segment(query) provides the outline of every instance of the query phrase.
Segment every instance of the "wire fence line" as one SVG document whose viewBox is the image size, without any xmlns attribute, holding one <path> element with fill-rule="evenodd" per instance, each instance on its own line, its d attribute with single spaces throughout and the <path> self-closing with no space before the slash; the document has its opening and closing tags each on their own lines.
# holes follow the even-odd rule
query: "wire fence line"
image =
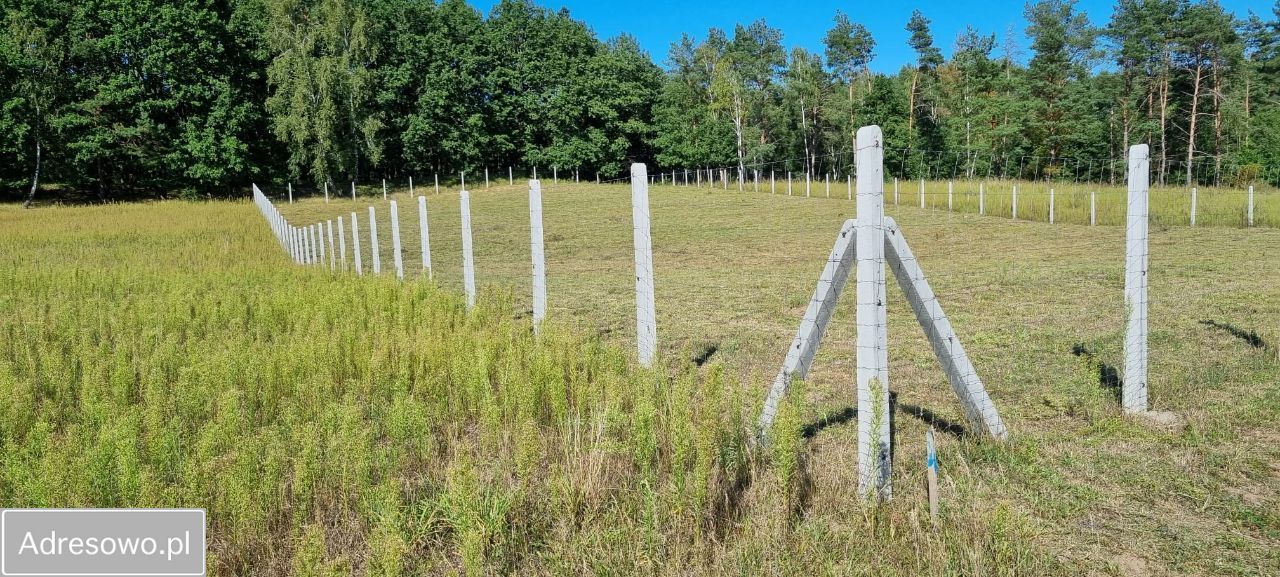
<svg viewBox="0 0 1280 577">
<path fill-rule="evenodd" d="M 861 494 L 883 500 L 891 496 L 890 408 L 886 294 L 887 268 L 893 272 L 969 419 L 995 438 L 1004 438 L 1008 432 L 907 242 L 903 231 L 885 212 L 886 207 L 903 205 L 903 183 L 894 178 L 891 189 L 882 171 L 884 153 L 878 128 L 866 133 L 866 145 L 859 149 L 856 194 L 853 174 L 845 178 L 846 198 L 856 200 L 857 220 L 848 221 L 828 261 L 794 344 L 766 401 L 760 424 L 766 428 L 780 397 L 776 390 L 795 375 L 802 379 L 852 267 L 856 297 L 856 374 L 859 414 L 859 483 Z M 1123 205 L 1126 230 L 1125 319 L 1125 377 L 1122 404 L 1126 412 L 1146 413 L 1148 227 L 1152 219 L 1149 184 L 1150 157 L 1146 146 L 1135 146 L 1130 154 Z M 291 223 L 255 184 L 252 197 L 283 250 L 298 264 L 363 274 L 359 210 L 350 212 L 350 218 L 327 219 L 301 226 Z M 930 190 L 922 179 L 915 193 L 921 207 L 956 211 L 975 201 L 978 213 L 999 217 L 1006 206 L 1012 219 L 1035 219 L 1042 211 L 1047 223 L 1063 222 L 1064 216 L 1080 213 L 1080 191 L 1019 191 L 1019 184 L 1010 184 L 1006 196 L 1000 188 L 978 180 L 976 190 L 956 190 L 954 182 L 930 183 L 946 190 Z M 650 175 L 643 164 L 633 164 L 630 177 L 635 273 L 637 358 L 644 367 L 652 364 L 658 348 L 649 199 L 649 185 L 665 183 L 667 175 Z M 542 207 L 543 186 L 539 180 L 528 181 L 534 331 L 545 316 L 546 293 Z M 464 286 L 468 308 L 475 306 L 476 291 L 469 190 L 459 190 Z M 398 279 L 407 278 L 398 199 L 389 197 L 385 181 L 380 191 L 389 204 L 391 262 Z M 416 277 L 433 277 L 427 194 L 416 195 L 411 185 L 410 197 L 416 196 L 422 266 Z M 381 274 L 383 238 L 379 237 L 377 208 L 369 205 L 365 224 L 371 273 Z M 706 187 L 728 189 L 730 181 L 728 169 L 706 172 Z M 1088 191 L 1089 224 L 1098 225 L 1098 191 Z M 1189 205 L 1190 226 L 1196 226 L 1199 196 L 1193 188 Z M 1248 217 L 1253 225 L 1255 193 L 1249 190 Z M 824 198 L 832 194 L 830 178 L 820 181 Z M 705 182 L 683 183 L 671 172 L 674 185 L 698 187 Z M 352 249 L 351 260 L 346 256 L 348 227 Z M 806 178 L 806 192 L 812 197 L 814 182 Z M 602 186 L 623 180 L 600 180 Z M 1037 200 L 1048 204 L 1035 209 Z"/>
<path fill-rule="evenodd" d="M 1048 223 L 1117 226 L 1125 224 L 1127 189 L 1120 185 L 1095 185 L 1086 183 L 972 179 L 936 180 L 885 178 L 886 206 L 910 207 Z M 1189 226 L 1280 227 L 1280 190 L 1257 190 L 1250 185 L 1244 189 L 1224 188 L 1150 188 L 1150 220 L 1157 227 Z M 729 169 L 672 169 L 647 176 L 650 185 L 713 189 L 732 192 L 853 200 L 855 174 L 826 174 L 816 179 L 793 173 L 780 174 L 751 171 L 740 182 Z M 417 187 L 410 180 L 393 184 L 385 180 L 372 185 L 351 184 L 351 200 L 386 197 L 389 189 L 408 191 L 411 198 L 424 194 L 454 193 L 461 189 L 453 185 Z M 565 180 L 563 185 L 613 185 L 631 182 L 630 175 L 589 180 Z M 488 182 L 488 188 L 522 186 L 510 180 Z M 539 181 L 550 190 L 562 183 Z M 288 197 L 292 203 L 296 192 L 289 184 Z M 342 202 L 342 198 L 328 196 L 326 202 Z"/>
</svg>

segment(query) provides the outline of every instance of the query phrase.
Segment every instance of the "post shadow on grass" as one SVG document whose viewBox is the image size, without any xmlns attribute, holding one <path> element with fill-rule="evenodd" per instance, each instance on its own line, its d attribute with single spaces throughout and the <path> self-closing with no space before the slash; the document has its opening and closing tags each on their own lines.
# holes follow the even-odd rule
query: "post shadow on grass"
<svg viewBox="0 0 1280 577">
<path fill-rule="evenodd" d="M 691 360 L 695 365 L 700 367 L 706 364 L 709 360 L 719 349 L 719 343 L 715 342 L 708 342 L 700 345 L 699 350 L 691 356 Z"/>
<path fill-rule="evenodd" d="M 1210 327 L 1220 329 L 1241 340 L 1253 348 L 1258 349 L 1265 349 L 1268 345 L 1254 330 L 1246 331 L 1230 323 L 1222 323 L 1209 319 L 1199 320 L 1200 324 Z"/>
<path fill-rule="evenodd" d="M 947 433 L 957 437 L 963 437 L 967 432 L 966 426 L 940 416 L 931 410 L 921 406 L 898 402 L 897 392 L 890 392 L 890 405 L 891 447 L 894 443 L 896 414 L 900 412 L 918 419 L 938 431 Z M 832 412 L 817 420 L 804 426 L 802 430 L 802 436 L 807 439 L 811 438 L 824 429 L 830 426 L 843 424 L 856 419 L 858 410 L 854 407 L 848 407 Z"/>
<path fill-rule="evenodd" d="M 963 425 L 940 416 L 927 408 L 910 404 L 902 403 L 897 406 L 903 413 L 917 418 L 927 425 L 931 426 L 937 431 L 950 434 L 958 438 L 962 437 L 966 434 L 967 430 Z"/>
<path fill-rule="evenodd" d="M 1112 393 L 1118 403 L 1122 401 L 1123 383 L 1116 368 L 1103 362 L 1082 343 L 1076 343 L 1072 348 L 1072 354 L 1097 366 L 1097 378 L 1100 386 Z"/>
</svg>

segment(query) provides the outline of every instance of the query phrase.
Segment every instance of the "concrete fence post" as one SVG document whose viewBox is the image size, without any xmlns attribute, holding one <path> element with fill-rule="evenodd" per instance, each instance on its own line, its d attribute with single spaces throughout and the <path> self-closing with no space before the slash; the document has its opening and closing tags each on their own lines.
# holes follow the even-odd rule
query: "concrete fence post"
<svg viewBox="0 0 1280 577">
<path fill-rule="evenodd" d="M 358 276 L 363 276 L 362 257 L 360 243 L 360 237 L 358 225 L 358 213 L 354 211 L 350 214 L 351 226 L 351 232 L 354 267 Z"/>
<path fill-rule="evenodd" d="M 848 200 L 853 200 L 853 193 L 852 174 L 847 175 L 847 184 Z"/>
<path fill-rule="evenodd" d="M 1011 212 L 1012 220 L 1017 220 L 1018 196 L 1018 186 L 1015 184 L 1012 189 L 1012 197 Z"/>
<path fill-rule="evenodd" d="M 354 181 L 352 181 L 351 184 L 351 192 L 352 200 L 355 201 L 357 197 L 356 185 Z"/>
<path fill-rule="evenodd" d="M 810 171 L 806 169 L 805 174 L 806 179 L 805 183 L 806 187 L 805 190 L 806 194 L 806 198 L 811 198 L 811 182 Z"/>
<path fill-rule="evenodd" d="M 539 330 L 540 325 L 546 315 L 546 284 L 544 250 L 544 240 L 542 210 L 542 200 L 540 182 L 532 179 L 529 183 L 529 204 L 532 268 L 533 312 L 533 325 L 535 333 Z"/>
<path fill-rule="evenodd" d="M 377 232 L 375 207 L 368 206 L 370 239 L 371 254 L 370 256 L 372 273 L 376 275 L 381 273 L 380 250 Z"/>
<path fill-rule="evenodd" d="M 298 228 L 299 246 L 301 257 L 300 264 L 306 265 L 310 264 L 309 241 L 307 227 L 303 226 Z"/>
<path fill-rule="evenodd" d="M 889 381 L 887 353 L 886 275 L 884 261 L 883 166 L 883 147 L 881 130 L 877 125 L 859 128 L 855 141 L 859 144 L 856 155 L 858 181 L 856 239 L 856 374 L 858 405 L 858 450 L 859 492 L 865 498 L 886 501 L 891 497 L 891 446 Z"/>
<path fill-rule="evenodd" d="M 985 215 L 985 192 L 984 183 L 980 181 L 979 186 L 979 215 Z"/>
<path fill-rule="evenodd" d="M 486 165 L 484 170 L 485 178 L 485 189 L 490 188 L 489 171 L 489 170 Z"/>
<path fill-rule="evenodd" d="M 831 177 L 829 172 L 824 175 L 825 179 L 825 194 L 826 198 L 830 198 L 831 194 L 831 190 L 830 183 Z"/>
<path fill-rule="evenodd" d="M 1254 226 L 1254 188 L 1252 184 L 1248 188 L 1247 215 L 1247 225 L 1250 227 Z"/>
<path fill-rule="evenodd" d="M 474 308 L 476 299 L 476 290 L 474 274 L 474 264 L 469 192 L 463 188 L 460 193 L 461 228 L 462 239 L 464 286 L 468 309 Z"/>
<path fill-rule="evenodd" d="M 1049 207 L 1048 220 L 1049 224 L 1053 224 L 1055 220 L 1055 192 L 1054 188 L 1049 188 Z"/>
<path fill-rule="evenodd" d="M 387 200 L 387 191 L 386 180 L 384 177 L 382 180 L 382 189 L 384 200 Z"/>
<path fill-rule="evenodd" d="M 948 210 L 949 212 L 953 210 L 953 181 L 948 181 L 948 191 L 947 189 L 948 197 L 947 195 Z"/>
<path fill-rule="evenodd" d="M 1197 188 L 1193 187 L 1191 191 L 1190 210 L 1190 227 L 1196 227 L 1197 205 Z"/>
<path fill-rule="evenodd" d="M 428 216 L 427 205 L 425 197 L 418 197 L 418 207 L 420 230 L 420 243 L 423 269 L 426 273 L 429 280 L 433 278 L 432 274 L 431 252 L 429 236 Z"/>
<path fill-rule="evenodd" d="M 318 237 L 315 224 L 307 226 L 307 235 L 309 243 L 310 257 L 310 264 L 314 265 L 318 265 L 321 258 L 320 251 L 322 246 L 318 242 Z"/>
<path fill-rule="evenodd" d="M 313 226 L 315 227 L 316 243 L 318 246 L 318 250 L 319 258 L 316 264 L 322 266 L 324 265 L 326 258 L 326 248 L 324 240 L 323 223 L 318 223 Z"/>
<path fill-rule="evenodd" d="M 408 177 L 408 181 L 410 196 L 412 199 L 415 195 L 415 191 L 413 182 L 413 178 L 411 175 Z"/>
<path fill-rule="evenodd" d="M 513 172 L 513 167 L 509 165 L 508 169 L 509 179 L 509 185 L 514 185 Z"/>
<path fill-rule="evenodd" d="M 289 204 L 293 204 L 294 203 L 291 183 L 292 182 L 288 183 L 288 198 Z M 327 185 L 326 187 L 326 196 L 327 194 Z"/>
<path fill-rule="evenodd" d="M 792 175 L 790 171 L 787 171 L 787 195 L 792 197 Z"/>
<path fill-rule="evenodd" d="M 558 184 L 558 168 L 557 166 L 553 166 L 553 184 Z"/>
<path fill-rule="evenodd" d="M 897 205 L 899 204 L 899 180 L 896 176 L 894 179 L 894 204 Z"/>
<path fill-rule="evenodd" d="M 341 269 L 345 271 L 347 267 L 346 246 L 346 240 L 344 222 L 344 220 L 340 215 L 337 219 L 338 232 L 337 232 L 339 253 L 338 257 L 341 264 Z"/>
<path fill-rule="evenodd" d="M 434 184 L 435 194 L 440 194 L 440 191 L 438 178 L 438 174 L 434 174 L 433 176 L 434 180 Z"/>
<path fill-rule="evenodd" d="M 777 194 L 776 187 L 776 179 L 775 170 L 771 168 L 770 175 L 770 182 L 771 194 Z"/>
<path fill-rule="evenodd" d="M 634 163 L 631 167 L 631 177 L 633 220 L 633 235 L 635 260 L 636 288 L 637 342 L 639 363 L 646 367 L 651 366 L 656 354 L 656 313 L 649 199 L 647 181 L 647 167 L 642 163 Z"/>
<path fill-rule="evenodd" d="M 1122 406 L 1127 413 L 1147 411 L 1147 325 L 1148 243 L 1149 148 L 1145 143 L 1130 147 L 1128 162 L 1128 183 L 1125 300 L 1127 323 L 1124 351 L 1125 359 L 1122 398 Z"/>
<path fill-rule="evenodd" d="M 925 185 L 924 179 L 922 177 L 919 181 L 919 196 L 920 208 L 922 209 L 926 208 Z"/>
<path fill-rule="evenodd" d="M 328 239 L 329 267 L 332 272 L 338 267 L 336 266 L 337 256 L 335 252 L 333 223 L 332 218 L 326 221 L 326 230 Z"/>
<path fill-rule="evenodd" d="M 393 258 L 393 262 L 396 272 L 397 278 L 402 280 L 404 276 L 400 231 L 397 202 L 393 199 L 390 204 L 391 227 Z"/>
<path fill-rule="evenodd" d="M 1096 226 L 1096 191 L 1090 191 L 1090 226 Z"/>
</svg>

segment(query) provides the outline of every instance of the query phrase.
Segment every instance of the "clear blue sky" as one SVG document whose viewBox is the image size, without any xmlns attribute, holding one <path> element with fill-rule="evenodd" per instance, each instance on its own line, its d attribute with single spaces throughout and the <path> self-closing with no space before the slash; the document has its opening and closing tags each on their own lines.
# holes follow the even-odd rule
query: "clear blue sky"
<svg viewBox="0 0 1280 577">
<path fill-rule="evenodd" d="M 625 32 L 633 35 L 656 62 L 664 67 L 669 46 L 687 32 L 700 41 L 711 27 L 721 28 L 731 35 L 736 23 L 746 24 L 761 18 L 782 31 L 784 46 L 798 46 L 821 53 L 823 49 L 822 38 L 831 26 L 836 9 L 844 10 L 854 20 L 868 27 L 877 41 L 876 57 L 871 66 L 875 71 L 892 72 L 915 58 L 907 43 L 904 27 L 913 9 L 918 8 L 931 20 L 935 44 L 949 57 L 957 35 L 969 24 L 986 34 L 995 33 L 1001 45 L 1010 27 L 1014 30 L 1017 45 L 1025 53 L 1029 44 L 1025 37 L 1024 2 L 1020 0 L 964 0 L 900 3 L 890 0 L 867 2 L 836 2 L 825 0 L 802 2 L 747 0 L 730 1 L 720 0 L 639 0 L 632 2 L 577 0 L 534 0 L 540 5 L 555 9 L 567 7 L 574 18 L 587 23 L 601 39 L 608 39 Z M 1243 19 L 1249 10 L 1269 19 L 1273 2 L 1269 0 L 1220 0 L 1221 5 Z M 1078 5 L 1095 25 L 1104 25 L 1109 21 L 1114 3 L 1108 0 L 1081 0 Z M 468 0 L 487 15 L 496 0 Z"/>
</svg>

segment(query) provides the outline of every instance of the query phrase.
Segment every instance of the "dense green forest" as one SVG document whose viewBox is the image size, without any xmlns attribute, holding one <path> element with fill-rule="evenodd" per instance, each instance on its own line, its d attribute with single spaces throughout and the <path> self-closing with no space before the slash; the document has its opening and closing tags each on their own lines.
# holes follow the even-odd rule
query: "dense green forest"
<svg viewBox="0 0 1280 577">
<path fill-rule="evenodd" d="M 1268 15 L 1231 15 L 1214 1 L 1119 0 L 1110 22 L 1092 22 L 1069 0 L 1042 0 L 1025 6 L 1027 47 L 1019 29 L 991 35 L 972 27 L 955 39 L 951 59 L 945 59 L 925 13 L 904 22 L 917 60 L 891 75 L 870 72 L 878 42 L 863 25 L 834 13 L 822 53 L 784 48 L 783 32 L 761 21 L 680 39 L 659 65 L 628 36 L 603 41 L 566 11 L 548 10 L 524 0 L 503 0 L 486 16 L 462 1 L 366 0 L 0 0 L 4 7 L 0 66 L 0 190 L 24 199 L 46 183 L 107 198 L 155 194 L 218 195 L 241 191 L 249 182 L 323 184 L 504 168 L 552 167 L 615 178 L 630 161 L 647 161 L 659 169 L 713 166 L 745 171 L 848 172 L 856 126 L 877 123 L 887 135 L 887 172 L 901 177 L 1001 177 L 1112 180 L 1129 143 L 1150 142 L 1154 182 L 1234 184 L 1280 179 L 1280 4 Z"/>
</svg>

